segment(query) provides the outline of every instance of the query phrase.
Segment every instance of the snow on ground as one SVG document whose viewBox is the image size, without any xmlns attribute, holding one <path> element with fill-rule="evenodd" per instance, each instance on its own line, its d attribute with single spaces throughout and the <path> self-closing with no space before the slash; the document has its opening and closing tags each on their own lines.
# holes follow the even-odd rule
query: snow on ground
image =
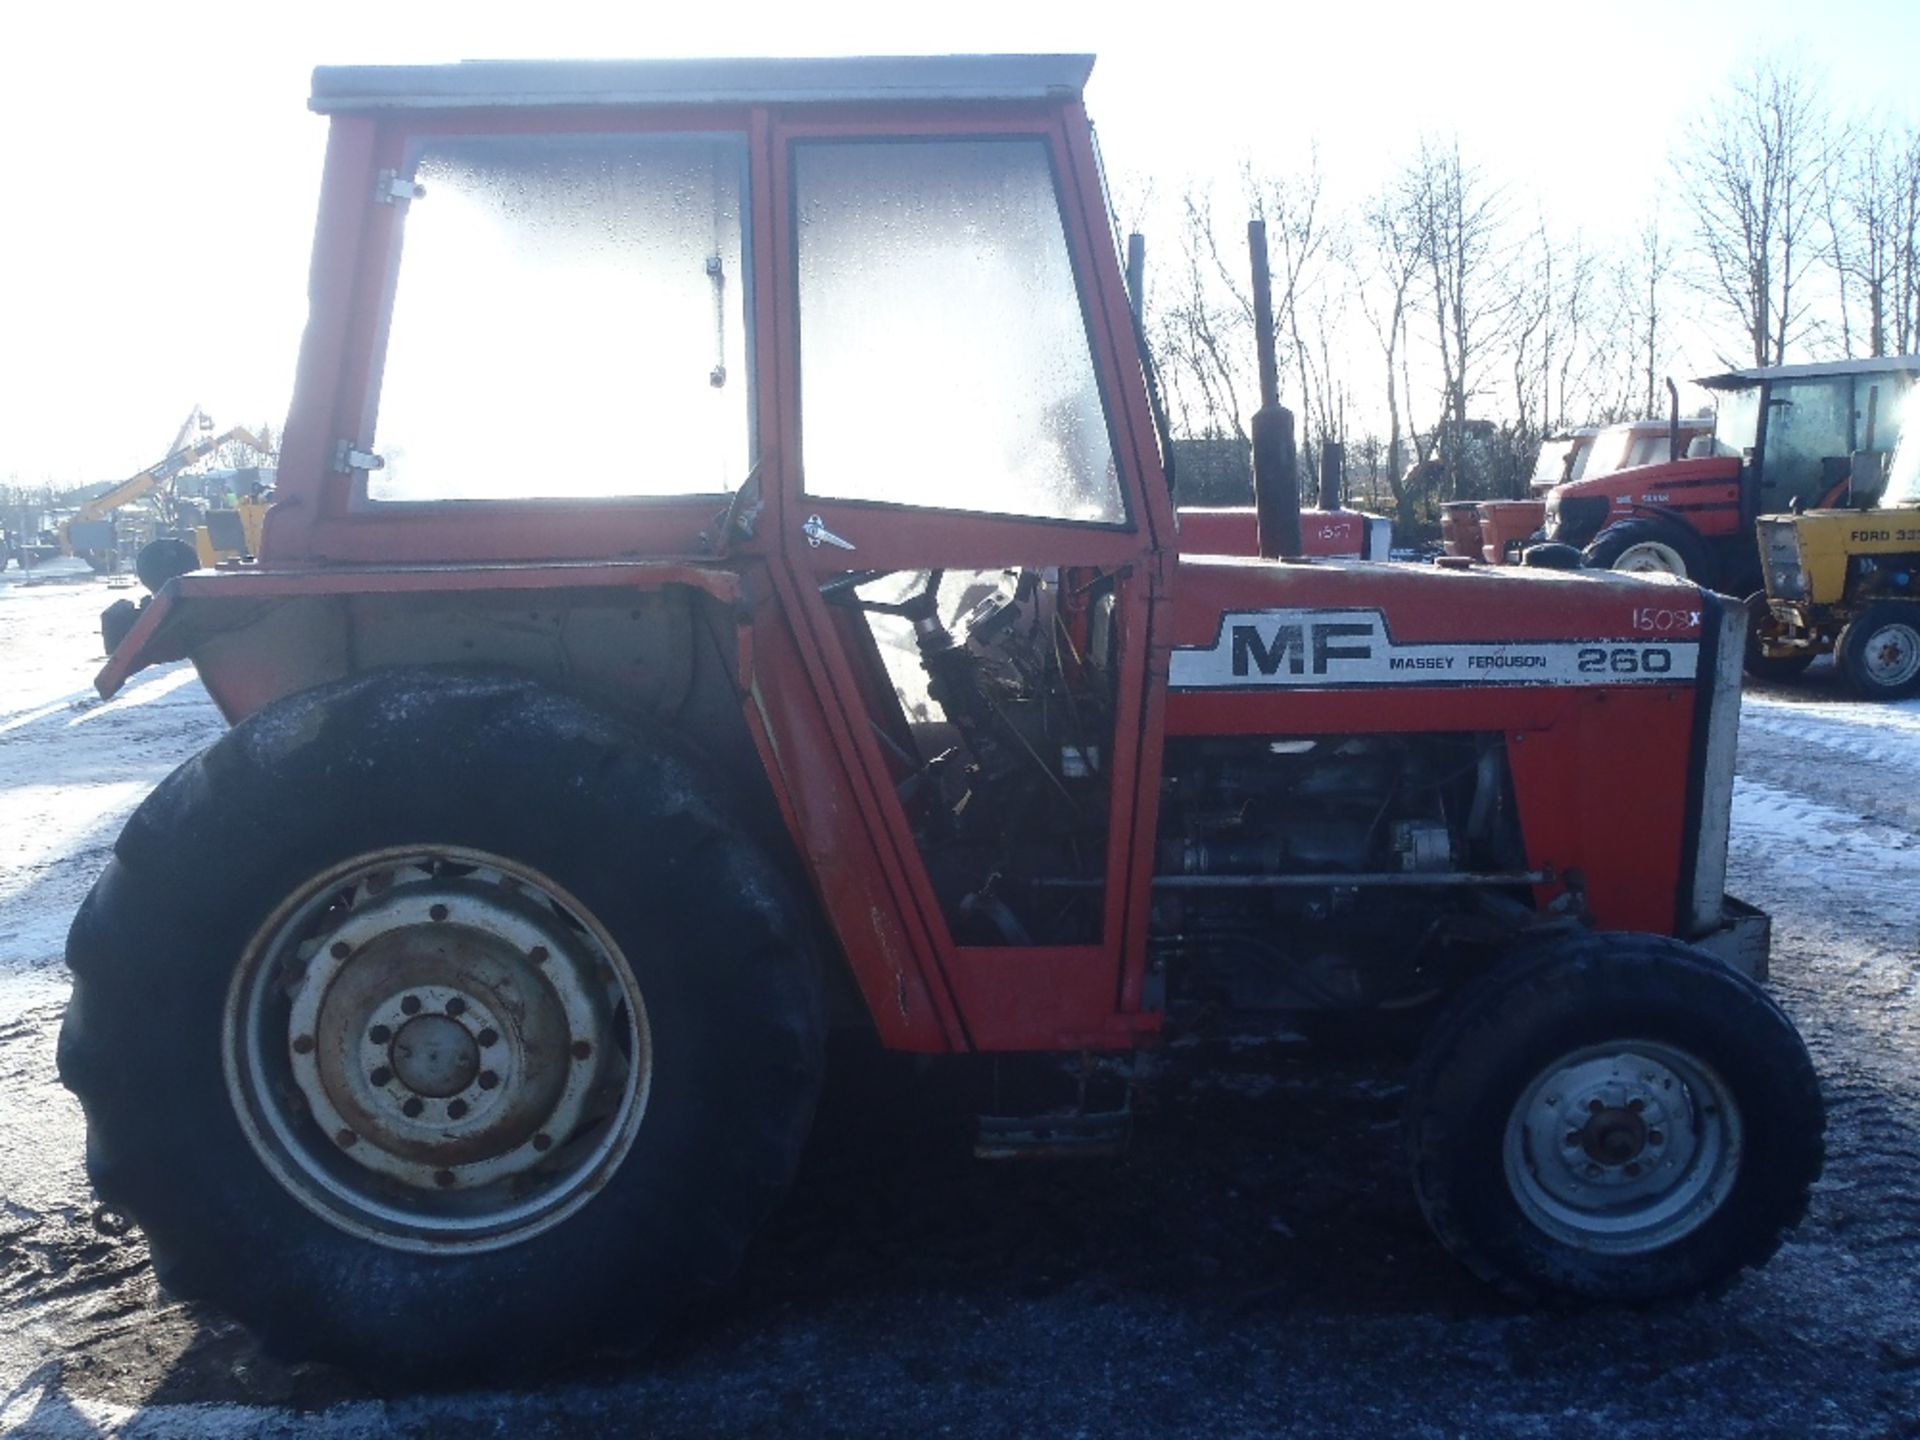
<svg viewBox="0 0 1920 1440">
<path fill-rule="evenodd" d="M 1122 1163 L 982 1166 L 967 1158 L 962 1115 L 909 1067 L 844 1081 L 826 1105 L 796 1189 L 730 1291 L 643 1361 L 598 1360 L 536 1392 L 375 1398 L 337 1371 L 275 1364 L 222 1317 L 158 1294 L 140 1234 L 95 1206 L 82 1172 L 82 1117 L 53 1074 L 65 928 L 129 812 L 167 770 L 218 736 L 222 724 L 188 666 L 159 667 L 107 704 L 93 693 L 98 611 L 118 593 L 86 577 L 32 586 L 0 573 L 0 1373 L 0 1434 L 36 1437 L 189 1437 L 659 1434 L 664 1435 L 1333 1435 L 1585 1437 L 1920 1435 L 1920 884 L 1920 704 L 1865 706 L 1839 696 L 1829 671 L 1749 694 L 1743 725 L 1730 887 L 1775 915 L 1774 990 L 1809 1039 L 1830 1105 L 1829 1166 L 1808 1221 L 1768 1266 L 1721 1297 L 1640 1311 L 1519 1311 L 1498 1302 L 1438 1250 L 1406 1191 L 1396 1137 L 1398 1080 L 1367 1059 L 1327 1059 L 1285 1030 L 1182 1040 L 1161 1052 L 1163 1083 Z"/>
</svg>

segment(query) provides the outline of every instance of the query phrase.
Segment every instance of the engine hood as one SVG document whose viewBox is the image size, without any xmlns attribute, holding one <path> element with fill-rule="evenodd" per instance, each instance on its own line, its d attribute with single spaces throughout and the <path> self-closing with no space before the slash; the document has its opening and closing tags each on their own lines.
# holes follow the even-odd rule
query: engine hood
<svg viewBox="0 0 1920 1440">
<path fill-rule="evenodd" d="M 1335 561 L 1283 562 L 1207 557 L 1182 559 L 1177 570 L 1169 684 L 1179 690 L 1344 689 L 1401 686 L 1431 687 L 1544 686 L 1602 687 L 1689 684 L 1699 671 L 1702 629 L 1708 607 L 1699 588 L 1683 581 L 1518 568 L 1445 569 Z"/>
<path fill-rule="evenodd" d="M 1559 485 L 1549 492 L 1563 500 L 1584 496 L 1614 497 L 1656 491 L 1673 485 L 1703 482 L 1723 483 L 1738 478 L 1741 461 L 1731 456 L 1703 456 L 1642 466 L 1579 479 Z"/>
</svg>

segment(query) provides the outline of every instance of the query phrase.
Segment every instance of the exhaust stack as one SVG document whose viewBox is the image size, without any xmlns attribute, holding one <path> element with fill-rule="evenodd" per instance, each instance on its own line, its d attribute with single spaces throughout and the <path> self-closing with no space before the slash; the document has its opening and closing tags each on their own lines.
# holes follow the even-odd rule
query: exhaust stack
<svg viewBox="0 0 1920 1440">
<path fill-rule="evenodd" d="M 1261 404 L 1252 421 L 1253 471 L 1259 553 L 1265 558 L 1299 559 L 1302 550 L 1297 462 L 1292 413 L 1279 404 L 1276 349 L 1271 304 L 1270 275 L 1264 221 L 1249 221 L 1248 238 L 1252 270 L 1254 315 L 1259 369 Z"/>
</svg>

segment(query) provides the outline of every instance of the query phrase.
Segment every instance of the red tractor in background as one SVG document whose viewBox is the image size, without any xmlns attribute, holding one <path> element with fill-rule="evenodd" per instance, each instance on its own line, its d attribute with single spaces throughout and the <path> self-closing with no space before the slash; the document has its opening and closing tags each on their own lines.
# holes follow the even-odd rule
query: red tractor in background
<svg viewBox="0 0 1920 1440">
<path fill-rule="evenodd" d="M 1822 1162 L 1822 1100 L 1804 1045 L 1765 989 L 1767 917 L 1724 894 L 1744 616 L 1698 587 L 1529 569 L 1457 571 L 1302 558 L 1288 416 L 1278 405 L 1268 323 L 1254 433 L 1257 555 L 1195 554 L 1165 481 L 1168 434 L 1132 324 L 1082 97 L 1088 57 L 527 63 L 317 70 L 312 105 L 331 119 L 297 386 L 258 559 L 166 578 L 108 660 L 103 695 L 146 666 L 189 657 L 233 730 L 162 783 L 130 820 L 72 928 L 60 1072 L 86 1108 L 88 1168 L 101 1197 L 144 1227 L 162 1285 L 241 1316 L 275 1353 L 333 1359 L 391 1379 L 504 1374 L 651 1331 L 730 1273 L 799 1162 L 833 1015 L 896 1050 L 1051 1070 L 1124 1057 L 1170 1028 L 1252 1011 L 1425 1018 L 1406 1097 L 1409 1171 L 1435 1235 L 1473 1272 L 1511 1296 L 1637 1301 L 1718 1286 L 1768 1258 L 1803 1213 Z M 1047 1148 L 1125 1117 L 1066 1104 L 982 1117 L 985 1149 Z"/>
<path fill-rule="evenodd" d="M 1711 432 L 1711 422 L 1676 418 L 1672 420 L 1637 420 L 1604 427 L 1585 427 L 1544 441 L 1529 485 L 1529 499 L 1456 502 L 1442 507 L 1442 533 L 1445 553 L 1495 565 L 1518 563 L 1525 547 L 1541 538 L 1547 495 L 1560 486 L 1678 458 L 1696 436 Z"/>
<path fill-rule="evenodd" d="M 1696 382 L 1716 395 L 1712 434 L 1694 437 L 1684 457 L 1561 485 L 1546 496 L 1542 540 L 1581 548 L 1586 565 L 1623 571 L 1683 576 L 1728 594 L 1749 595 L 1762 586 L 1755 526 L 1757 516 L 1806 508 L 1870 505 L 1879 495 L 1886 460 L 1897 441 L 1904 399 L 1920 372 L 1920 356 L 1766 367 L 1711 376 Z"/>
</svg>

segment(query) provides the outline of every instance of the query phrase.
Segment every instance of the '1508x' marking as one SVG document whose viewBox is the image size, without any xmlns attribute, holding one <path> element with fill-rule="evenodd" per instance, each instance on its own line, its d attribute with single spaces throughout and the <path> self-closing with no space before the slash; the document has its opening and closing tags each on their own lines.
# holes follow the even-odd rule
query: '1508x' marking
<svg viewBox="0 0 1920 1440">
<path fill-rule="evenodd" d="M 1459 642 L 1398 644 L 1389 636 L 1383 615 L 1378 610 L 1273 610 L 1226 614 L 1212 646 L 1176 648 L 1171 658 L 1170 683 L 1175 688 L 1295 688 L 1320 689 L 1388 685 L 1605 685 L 1688 681 L 1697 673 L 1697 640 L 1654 641 L 1622 645 L 1588 640 Z M 1684 611 L 1674 613 L 1668 624 L 1677 624 Z M 1656 619 L 1647 629 L 1665 630 Z"/>
</svg>

